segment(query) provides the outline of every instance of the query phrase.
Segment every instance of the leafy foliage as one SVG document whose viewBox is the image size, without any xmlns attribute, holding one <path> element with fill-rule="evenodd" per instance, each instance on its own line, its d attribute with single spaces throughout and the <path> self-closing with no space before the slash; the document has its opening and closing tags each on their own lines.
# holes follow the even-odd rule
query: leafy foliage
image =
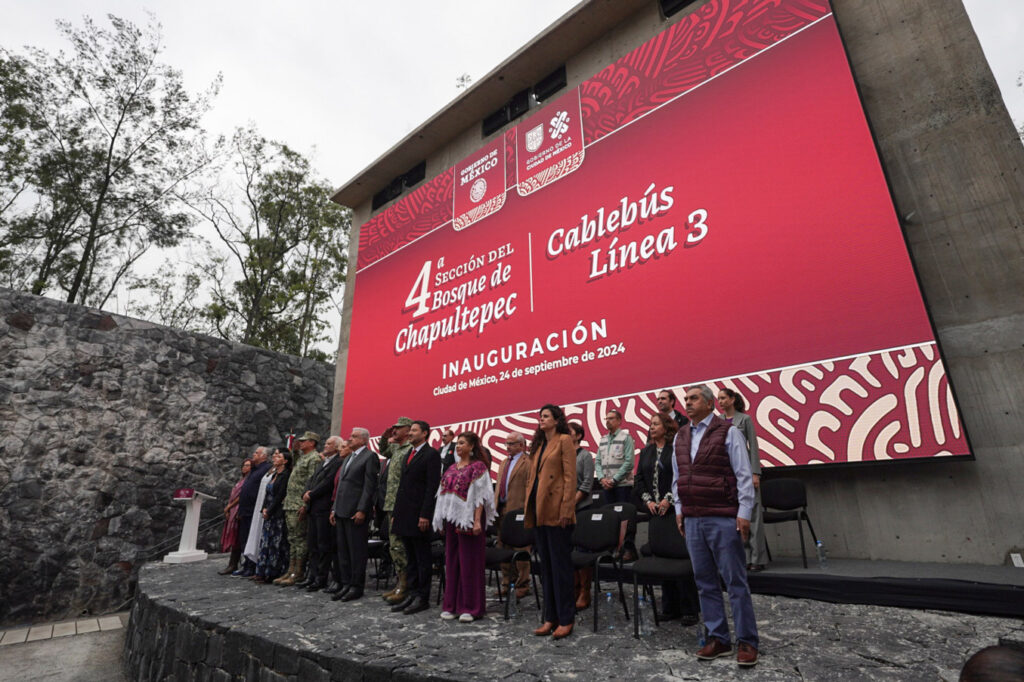
<svg viewBox="0 0 1024 682">
<path fill-rule="evenodd" d="M 185 90 L 180 72 L 158 61 L 162 48 L 159 24 L 151 23 L 145 30 L 110 14 L 110 29 L 102 28 L 86 17 L 81 29 L 60 21 L 57 27 L 71 45 L 72 53 L 52 55 L 31 47 L 24 56 L 0 51 L 4 125 L 0 147 L 20 163 L 5 171 L 3 196 L 15 196 L 0 217 L 0 249 L 16 260 L 15 282 L 37 294 L 62 291 L 67 301 L 102 307 L 141 256 L 153 247 L 166 248 L 178 244 L 189 233 L 194 218 L 176 198 L 187 180 L 208 165 L 200 122 L 219 86 L 219 78 L 207 92 L 194 97 Z"/>
<path fill-rule="evenodd" d="M 205 273 L 210 277 L 212 301 L 203 314 L 218 336 L 283 352 L 326 360 L 328 355 L 313 346 L 327 340 L 325 314 L 332 302 L 331 293 L 343 287 L 346 270 L 350 213 L 329 200 L 331 187 L 315 175 L 307 159 L 283 144 L 265 139 L 252 129 L 238 130 L 231 141 L 230 173 L 237 179 L 238 202 L 223 198 L 231 195 L 219 188 L 209 192 L 202 200 L 191 204 L 213 230 L 230 255 L 211 258 Z M 234 270 L 239 276 L 226 276 Z"/>
</svg>

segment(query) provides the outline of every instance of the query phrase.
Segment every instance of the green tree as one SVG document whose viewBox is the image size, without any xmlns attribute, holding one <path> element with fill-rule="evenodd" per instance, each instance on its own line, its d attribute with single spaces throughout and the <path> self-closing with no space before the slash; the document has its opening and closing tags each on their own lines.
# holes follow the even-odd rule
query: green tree
<svg viewBox="0 0 1024 682">
<path fill-rule="evenodd" d="M 176 246 L 190 232 L 194 217 L 177 199 L 185 193 L 185 183 L 208 165 L 200 120 L 220 86 L 219 76 L 207 91 L 194 97 L 185 90 L 180 72 L 160 62 L 162 48 L 160 26 L 153 20 L 145 29 L 109 14 L 110 29 L 100 27 L 86 16 L 81 29 L 60 21 L 57 28 L 71 44 L 71 52 L 54 55 L 30 47 L 23 56 L 2 51 L 1 90 L 14 81 L 12 74 L 23 75 L 29 87 L 17 93 L 28 124 L 14 131 L 4 130 L 3 148 L 19 146 L 28 157 L 19 178 L 33 199 L 14 216 L 6 216 L 0 226 L 0 250 L 19 254 L 21 274 L 27 288 L 38 294 L 61 290 L 67 301 L 102 307 L 140 258 L 151 248 Z"/>
<path fill-rule="evenodd" d="M 332 304 L 332 294 L 343 287 L 346 271 L 350 213 L 329 200 L 331 186 L 316 176 L 307 159 L 282 143 L 267 140 L 251 129 L 238 130 L 231 141 L 228 173 L 238 179 L 232 192 L 213 188 L 202 201 L 191 204 L 215 232 L 227 255 L 213 256 L 203 272 L 211 284 L 211 299 L 205 314 L 215 333 L 223 338 L 291 354 L 328 360 L 330 356 L 315 346 L 327 340 L 325 315 Z"/>
</svg>

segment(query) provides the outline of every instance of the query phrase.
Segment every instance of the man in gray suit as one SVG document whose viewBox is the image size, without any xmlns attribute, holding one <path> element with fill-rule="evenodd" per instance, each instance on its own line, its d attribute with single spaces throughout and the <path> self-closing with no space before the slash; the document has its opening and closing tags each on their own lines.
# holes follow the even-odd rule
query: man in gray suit
<svg viewBox="0 0 1024 682">
<path fill-rule="evenodd" d="M 342 589 L 332 596 L 332 600 L 353 601 L 363 596 L 368 552 L 369 521 L 373 511 L 379 466 L 378 456 L 367 447 L 370 435 L 365 428 L 354 428 L 349 439 L 351 451 L 339 470 L 336 496 L 330 519 L 335 526 Z"/>
</svg>

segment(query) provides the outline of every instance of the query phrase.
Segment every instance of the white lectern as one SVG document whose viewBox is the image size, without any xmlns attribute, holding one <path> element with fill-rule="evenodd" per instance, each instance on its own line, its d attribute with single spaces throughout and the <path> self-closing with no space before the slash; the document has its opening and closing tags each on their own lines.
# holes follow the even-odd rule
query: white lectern
<svg viewBox="0 0 1024 682">
<path fill-rule="evenodd" d="M 186 506 L 186 514 L 178 550 L 167 554 L 164 559 L 164 563 L 182 563 L 205 560 L 207 553 L 196 548 L 201 506 L 204 500 L 211 500 L 215 497 L 190 489 L 186 488 L 176 490 L 173 497 L 174 501 L 184 501 Z"/>
</svg>

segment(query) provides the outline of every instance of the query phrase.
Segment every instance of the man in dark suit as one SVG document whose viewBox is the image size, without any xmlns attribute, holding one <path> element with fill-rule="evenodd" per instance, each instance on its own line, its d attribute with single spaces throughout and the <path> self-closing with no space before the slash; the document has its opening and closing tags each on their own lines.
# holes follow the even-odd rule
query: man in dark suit
<svg viewBox="0 0 1024 682">
<path fill-rule="evenodd" d="M 409 615 L 428 609 L 432 572 L 431 540 L 432 536 L 431 526 L 440 478 L 441 463 L 438 452 L 426 443 L 430 428 L 425 421 L 414 421 L 409 432 L 411 450 L 407 457 L 402 471 L 394 506 L 392 536 L 398 536 L 404 545 L 408 563 L 407 569 L 408 591 L 407 597 L 392 607 L 393 612 L 402 612 Z"/>
<path fill-rule="evenodd" d="M 455 436 L 454 432 L 451 428 L 447 428 L 442 435 L 442 446 L 439 451 L 439 455 L 441 459 L 441 476 L 455 461 Z"/>
<path fill-rule="evenodd" d="M 657 393 L 657 403 L 660 412 L 674 420 L 680 428 L 688 421 L 686 416 L 680 413 L 675 409 L 677 404 L 677 398 L 674 392 L 670 389 L 663 389 Z"/>
<path fill-rule="evenodd" d="M 348 444 L 351 452 L 344 460 L 339 470 L 337 489 L 331 519 L 336 528 L 337 550 L 341 590 L 332 596 L 332 600 L 351 601 L 362 597 L 365 584 L 370 517 L 373 511 L 379 466 L 378 456 L 367 447 L 370 435 L 365 428 L 354 428 L 351 433 Z"/>
<path fill-rule="evenodd" d="M 307 491 L 302 497 L 308 507 L 310 520 L 312 542 L 310 546 L 310 583 L 306 589 L 313 592 L 327 587 L 329 567 L 335 554 L 334 529 L 330 526 L 331 499 L 335 475 L 342 462 L 338 452 L 343 442 L 339 436 L 332 436 L 324 443 L 324 460 L 310 478 Z"/>
</svg>

